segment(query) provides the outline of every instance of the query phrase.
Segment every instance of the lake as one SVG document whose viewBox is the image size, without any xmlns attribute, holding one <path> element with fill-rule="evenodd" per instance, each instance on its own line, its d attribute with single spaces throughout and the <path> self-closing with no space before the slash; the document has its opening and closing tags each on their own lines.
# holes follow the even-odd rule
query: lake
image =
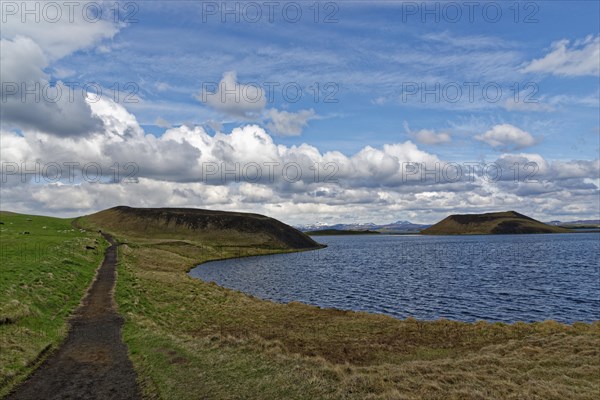
<svg viewBox="0 0 600 400">
<path fill-rule="evenodd" d="M 463 321 L 485 320 L 502 322 L 555 320 L 566 323 L 600 320 L 600 275 L 599 271 L 600 233 L 532 235 L 442 236 L 397 235 L 323 236 L 314 239 L 329 246 L 325 249 L 297 253 L 241 258 L 205 263 L 191 270 L 191 276 L 245 292 L 261 298 L 281 302 L 298 301 L 319 306 L 386 314 L 400 318 L 413 317 L 424 320 L 447 319 Z"/>
</svg>

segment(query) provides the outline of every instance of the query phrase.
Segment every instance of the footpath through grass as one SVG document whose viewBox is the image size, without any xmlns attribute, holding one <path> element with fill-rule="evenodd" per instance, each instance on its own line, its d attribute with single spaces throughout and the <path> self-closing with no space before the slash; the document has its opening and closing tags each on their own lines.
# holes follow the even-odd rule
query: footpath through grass
<svg viewBox="0 0 600 400">
<path fill-rule="evenodd" d="M 98 234 L 79 231 L 71 225 L 71 220 L 0 212 L 0 397 L 6 395 L 10 389 L 20 382 L 49 354 L 60 345 L 68 330 L 67 319 L 79 304 L 102 259 L 106 243 Z"/>
<path fill-rule="evenodd" d="M 600 399 L 600 323 L 564 325 L 553 322 L 505 324 L 480 322 L 472 324 L 446 321 L 424 322 L 413 320 L 399 320 L 386 316 L 322 309 L 297 303 L 275 304 L 189 277 L 186 273 L 195 264 L 212 259 L 237 256 L 241 247 L 244 255 L 274 251 L 256 249 L 247 243 L 202 242 L 172 239 L 134 239 L 121 236 L 120 262 L 116 296 L 120 312 L 126 319 L 124 334 L 145 395 L 154 399 L 407 399 Z"/>
</svg>

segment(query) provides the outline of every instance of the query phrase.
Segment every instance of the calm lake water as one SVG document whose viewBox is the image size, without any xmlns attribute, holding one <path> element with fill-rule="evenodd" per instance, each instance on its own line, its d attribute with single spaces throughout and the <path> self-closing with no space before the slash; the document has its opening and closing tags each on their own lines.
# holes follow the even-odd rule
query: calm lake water
<svg viewBox="0 0 600 400">
<path fill-rule="evenodd" d="M 200 265 L 190 272 L 191 276 L 245 292 L 261 298 L 281 302 L 297 301 L 320 306 L 388 314 L 400 318 L 413 317 L 426 320 L 442 318 L 464 321 L 486 320 L 504 322 L 554 320 L 567 322 L 600 320 L 600 233 L 580 233 L 576 234 L 474 236 L 399 236 L 375 235 L 314 237 L 317 241 L 329 245 L 325 249 L 307 252 L 216 261 Z"/>
</svg>

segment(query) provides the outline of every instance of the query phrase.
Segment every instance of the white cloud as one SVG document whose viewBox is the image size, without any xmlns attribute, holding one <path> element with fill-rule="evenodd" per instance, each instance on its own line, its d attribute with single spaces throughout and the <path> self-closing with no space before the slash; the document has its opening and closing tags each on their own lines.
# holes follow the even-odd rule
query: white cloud
<svg viewBox="0 0 600 400">
<path fill-rule="evenodd" d="M 434 42 L 438 42 L 448 46 L 459 48 L 459 47 L 466 48 L 470 50 L 477 49 L 509 49 L 514 46 L 514 43 L 506 41 L 498 37 L 480 35 L 462 36 L 458 36 L 449 31 L 435 33 L 431 32 L 421 36 L 423 40 Z"/>
<path fill-rule="evenodd" d="M 28 10 L 38 10 L 26 16 L 31 19 L 38 17 L 39 21 L 34 23 L 23 23 L 20 18 L 25 16 L 20 12 L 3 14 L 0 44 L 0 76 L 3 113 L 2 126 L 23 128 L 61 136 L 81 137 L 102 129 L 101 121 L 93 116 L 90 108 L 86 101 L 86 93 L 79 88 L 68 87 L 61 81 L 51 85 L 49 76 L 45 71 L 50 68 L 53 62 L 76 51 L 99 45 L 103 40 L 111 38 L 118 32 L 120 26 L 107 20 L 86 20 L 82 11 L 83 4 L 71 5 L 80 8 L 78 12 L 65 4 L 52 3 L 52 11 L 48 11 L 44 2 L 27 3 Z M 70 75 L 71 71 L 57 69 L 57 77 Z M 54 21 L 54 16 L 61 16 Z"/>
<path fill-rule="evenodd" d="M 48 60 L 42 48 L 30 38 L 23 36 L 17 36 L 13 39 L 0 39 L 0 80 L 1 84 L 0 95 L 2 99 L 3 117 L 1 122 L 3 126 L 16 126 L 54 134 L 58 136 L 82 136 L 102 128 L 101 121 L 93 116 L 90 108 L 85 99 L 85 94 L 79 89 L 66 86 L 60 80 L 54 85 L 49 85 L 49 78 L 44 70 L 48 65 Z"/>
<path fill-rule="evenodd" d="M 573 204 L 570 213 L 586 217 L 597 212 L 598 187 L 589 181 L 597 179 L 598 161 L 549 162 L 538 154 L 503 154 L 495 163 L 505 171 L 501 180 L 491 182 L 478 175 L 472 181 L 464 180 L 453 183 L 435 176 L 414 175 L 406 179 L 405 163 L 424 163 L 430 172 L 446 164 L 435 155 L 422 150 L 413 142 L 391 143 L 377 148 L 368 146 L 349 156 L 336 151 L 323 152 L 308 144 L 293 146 L 278 145 L 264 129 L 256 125 L 248 125 L 212 135 L 199 126 L 172 127 L 159 137 L 145 133 L 133 115 L 109 98 L 90 104 L 94 115 L 103 120 L 104 130 L 76 140 L 25 129 L 22 135 L 2 129 L 0 161 L 18 163 L 77 162 L 81 165 L 91 162 L 99 162 L 108 178 L 112 175 L 111 166 L 134 162 L 139 168 L 135 175 L 137 183 L 91 183 L 79 179 L 76 183 L 22 182 L 19 175 L 10 176 L 2 191 L 3 208 L 24 212 L 51 213 L 57 215 L 79 215 L 120 204 L 147 207 L 202 207 L 263 213 L 291 223 L 313 222 L 316 217 L 333 221 L 372 220 L 376 222 L 387 222 L 409 214 L 415 221 L 430 222 L 451 212 L 479 212 L 514 208 L 533 216 L 564 212 L 560 202 Z M 515 162 L 522 166 L 530 162 L 537 165 L 536 182 L 516 181 L 512 174 Z M 302 174 L 296 181 L 285 180 L 281 166 L 293 164 L 300 167 Z M 252 163 L 262 166 L 262 179 L 254 182 L 241 172 Z M 208 164 L 222 170 L 209 177 L 205 168 Z M 235 176 L 222 177 L 223 161 Z M 277 166 L 270 178 L 266 168 L 267 162 Z M 313 168 L 320 165 L 318 179 Z M 325 180 L 331 172 L 333 180 Z M 522 173 L 531 172 L 522 167 Z"/>
<path fill-rule="evenodd" d="M 590 182 L 597 182 L 600 177 L 600 160 L 577 160 L 568 162 L 562 161 L 558 161 L 552 164 L 552 171 L 556 179 L 563 179 L 584 178 L 584 181 L 591 177 Z"/>
<path fill-rule="evenodd" d="M 549 73 L 561 76 L 583 76 L 587 75 L 598 76 L 600 73 L 600 35 L 594 36 L 590 35 L 583 39 L 575 41 L 571 46 L 571 41 L 564 39 L 553 43 L 551 51 L 542 58 L 533 60 L 522 69 L 523 72 L 534 72 Z"/>
<path fill-rule="evenodd" d="M 235 70 L 224 73 L 223 77 L 219 83 L 214 85 L 205 84 L 200 93 L 195 97 L 215 110 L 231 116 L 244 119 L 254 119 L 258 118 L 265 107 L 266 101 L 264 90 L 256 84 L 242 84 L 237 82 L 237 76 Z M 213 93 L 211 89 L 215 90 Z"/>
<path fill-rule="evenodd" d="M 74 161 L 84 164 L 94 161 L 108 167 L 116 162 L 122 165 L 134 161 L 139 167 L 139 176 L 147 178 L 181 182 L 202 181 L 224 185 L 235 182 L 235 178 L 224 179 L 220 172 L 226 169 L 220 163 L 227 163 L 227 167 L 242 169 L 250 163 L 258 163 L 263 169 L 263 178 L 259 183 L 271 183 L 283 190 L 302 192 L 331 175 L 349 185 L 393 185 L 401 182 L 402 162 L 440 162 L 437 157 L 421 150 L 412 142 L 386 144 L 380 149 L 368 146 L 352 156 L 347 156 L 335 151 L 322 153 L 316 148 L 307 144 L 296 146 L 277 145 L 264 129 L 256 125 L 248 125 L 234 129 L 229 133 L 218 132 L 211 136 L 200 126 L 186 126 L 172 127 L 159 137 L 145 133 L 133 115 L 120 105 L 109 99 L 103 99 L 90 104 L 94 116 L 102 121 L 105 130 L 75 140 L 68 137 L 53 137 L 47 133 L 25 128 L 22 135 L 8 131 L 2 131 L 2 159 L 11 162 L 48 162 L 51 154 L 52 161 Z M 283 168 L 289 164 L 299 165 L 302 175 L 295 187 L 283 176 Z M 208 164 L 218 164 L 219 173 L 208 176 L 202 174 Z M 335 171 L 321 167 L 318 179 L 314 170 L 318 162 L 322 166 L 328 163 L 335 164 Z M 273 164 L 273 179 L 269 180 L 266 165 Z"/>
<path fill-rule="evenodd" d="M 13 14 L 9 13 L 3 16 L 1 37 L 11 39 L 20 36 L 29 38 L 40 46 L 50 61 L 55 61 L 76 51 L 89 48 L 99 44 L 103 40 L 112 38 L 123 25 L 115 23 L 108 18 L 100 19 L 88 17 L 84 17 L 85 2 L 52 2 L 52 10 L 44 10 L 45 6 L 43 1 L 36 1 L 27 3 L 28 10 L 39 10 L 26 16 L 20 10 Z M 103 15 L 109 15 L 110 10 L 104 9 Z M 25 3 L 14 4 L 18 7 L 25 7 Z M 54 11 L 55 6 L 59 8 L 58 14 Z M 22 22 L 22 17 L 27 18 L 26 22 Z M 94 8 L 101 3 L 94 3 Z M 35 23 L 36 13 L 38 19 Z M 61 18 L 56 18 L 57 14 Z"/>
<path fill-rule="evenodd" d="M 313 109 L 301 110 L 297 112 L 279 111 L 275 109 L 269 109 L 266 114 L 270 121 L 267 125 L 267 127 L 273 134 L 281 136 L 299 136 L 307 125 L 309 120 L 317 118 Z"/>
<path fill-rule="evenodd" d="M 0 80 L 3 82 L 12 82 L 20 84 L 22 82 L 31 84 L 47 77 L 43 70 L 48 64 L 47 58 L 42 49 L 36 42 L 27 37 L 18 35 L 11 39 L 0 39 Z"/>
<path fill-rule="evenodd" d="M 423 129 L 415 132 L 415 137 L 418 142 L 424 144 L 433 145 L 447 143 L 451 141 L 450 135 L 448 133 L 444 132 L 437 133 L 431 130 Z"/>
<path fill-rule="evenodd" d="M 407 122 L 404 121 L 403 125 L 406 132 L 410 135 L 414 137 L 417 142 L 428 145 L 436 145 L 450 142 L 451 138 L 450 134 L 446 132 L 436 132 L 432 130 L 424 129 L 417 131 L 411 131 Z"/>
<path fill-rule="evenodd" d="M 536 139 L 529 133 L 509 124 L 500 124 L 494 126 L 483 134 L 474 136 L 476 139 L 482 141 L 495 148 L 498 148 L 506 151 L 509 150 L 519 150 L 533 145 L 536 143 Z"/>
</svg>

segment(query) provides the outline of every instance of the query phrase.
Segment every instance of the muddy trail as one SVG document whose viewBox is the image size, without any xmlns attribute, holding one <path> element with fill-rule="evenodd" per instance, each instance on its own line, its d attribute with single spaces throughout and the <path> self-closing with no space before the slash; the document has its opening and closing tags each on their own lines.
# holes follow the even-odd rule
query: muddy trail
<svg viewBox="0 0 600 400">
<path fill-rule="evenodd" d="M 141 399 L 132 364 L 128 357 L 127 347 L 121 340 L 121 331 L 123 320 L 116 311 L 113 296 L 113 289 L 116 281 L 117 245 L 109 235 L 102 234 L 111 243 L 105 253 L 105 257 L 95 279 L 79 307 L 70 321 L 70 328 L 67 338 L 58 350 L 52 355 L 21 385 L 6 398 L 9 399 Z"/>
</svg>

